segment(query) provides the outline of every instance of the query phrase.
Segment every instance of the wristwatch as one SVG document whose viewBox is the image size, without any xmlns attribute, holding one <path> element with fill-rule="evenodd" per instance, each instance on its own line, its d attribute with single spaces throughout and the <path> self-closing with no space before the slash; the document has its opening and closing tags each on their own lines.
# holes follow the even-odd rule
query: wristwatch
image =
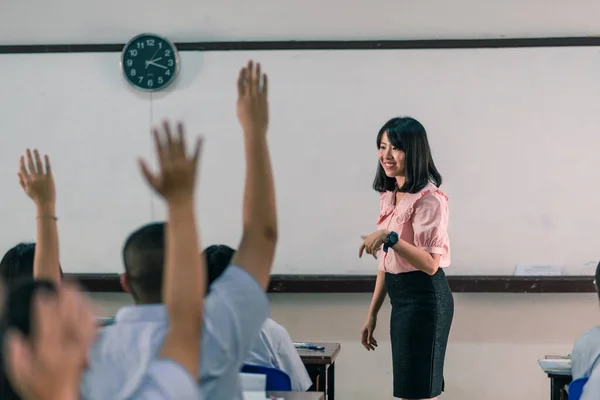
<svg viewBox="0 0 600 400">
<path fill-rule="evenodd" d="M 393 231 L 391 231 L 387 236 L 385 242 L 384 241 L 383 251 L 387 253 L 389 248 L 392 247 L 398 243 L 399 237 L 397 233 Z"/>
</svg>

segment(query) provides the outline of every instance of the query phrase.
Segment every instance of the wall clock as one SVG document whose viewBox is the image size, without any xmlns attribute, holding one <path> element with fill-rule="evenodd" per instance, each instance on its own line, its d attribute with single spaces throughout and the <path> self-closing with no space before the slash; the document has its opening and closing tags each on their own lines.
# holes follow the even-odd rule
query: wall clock
<svg viewBox="0 0 600 400">
<path fill-rule="evenodd" d="M 176 79 L 179 69 L 179 55 L 175 46 L 168 40 L 158 35 L 146 33 L 136 36 L 127 43 L 123 49 L 121 57 L 121 65 L 122 71 L 126 79 L 131 85 L 137 89 L 148 92 L 160 91 L 168 86 Z"/>
</svg>

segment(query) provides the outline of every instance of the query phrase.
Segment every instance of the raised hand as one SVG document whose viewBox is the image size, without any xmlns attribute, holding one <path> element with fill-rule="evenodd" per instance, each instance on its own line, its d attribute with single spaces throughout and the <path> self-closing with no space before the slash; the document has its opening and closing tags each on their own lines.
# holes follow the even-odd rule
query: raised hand
<svg viewBox="0 0 600 400">
<path fill-rule="evenodd" d="M 78 399 L 78 391 L 81 375 L 87 363 L 87 352 L 96 335 L 94 310 L 90 302 L 73 286 L 63 285 L 56 294 L 37 294 L 32 309 L 33 329 L 29 338 L 14 330 L 9 330 L 4 342 L 4 348 L 6 371 L 14 389 L 24 398 L 38 399 L 49 398 L 72 400 Z"/>
<path fill-rule="evenodd" d="M 246 135 L 265 135 L 268 127 L 268 104 L 267 97 L 268 91 L 267 76 L 261 73 L 261 68 L 260 64 L 254 64 L 253 61 L 249 61 L 246 67 L 242 68 L 239 75 L 237 84 L 238 88 L 237 113 L 238 118 Z"/>
<path fill-rule="evenodd" d="M 183 123 L 177 124 L 177 133 L 173 133 L 169 121 L 164 121 L 162 131 L 157 128 L 153 129 L 153 133 L 159 164 L 159 169 L 157 173 L 152 173 L 145 161 L 141 160 L 139 162 L 142 174 L 155 191 L 161 195 L 167 202 L 172 203 L 192 199 L 194 192 L 198 160 L 201 152 L 203 138 L 197 138 L 192 155 L 189 158 L 186 153 L 186 144 Z"/>
<path fill-rule="evenodd" d="M 37 148 L 33 152 L 27 148 L 25 155 L 20 156 L 20 166 L 18 174 L 19 182 L 24 191 L 34 202 L 38 207 L 45 206 L 54 206 L 56 201 L 55 188 L 49 157 L 45 154 L 43 163 Z"/>
</svg>

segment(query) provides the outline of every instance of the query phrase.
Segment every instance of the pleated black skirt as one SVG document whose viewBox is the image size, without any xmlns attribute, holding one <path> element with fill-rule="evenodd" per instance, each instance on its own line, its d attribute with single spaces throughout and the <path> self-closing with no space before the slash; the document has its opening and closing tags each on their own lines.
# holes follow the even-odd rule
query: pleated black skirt
<svg viewBox="0 0 600 400">
<path fill-rule="evenodd" d="M 393 391 L 395 397 L 407 399 L 426 399 L 438 396 L 444 391 L 444 366 L 447 343 L 454 313 L 454 304 L 453 297 L 444 272 L 441 268 L 432 276 L 420 271 L 395 274 L 386 273 L 385 281 L 392 308 L 390 326 L 393 367 Z"/>
</svg>

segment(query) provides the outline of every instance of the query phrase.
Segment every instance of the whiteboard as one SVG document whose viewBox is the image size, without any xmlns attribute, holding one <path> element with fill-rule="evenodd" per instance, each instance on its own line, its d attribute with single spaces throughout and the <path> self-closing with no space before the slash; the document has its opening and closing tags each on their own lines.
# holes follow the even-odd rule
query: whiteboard
<svg viewBox="0 0 600 400">
<path fill-rule="evenodd" d="M 198 191 L 198 216 L 203 244 L 225 243 L 235 247 L 240 237 L 244 162 L 242 134 L 235 116 L 235 80 L 240 67 L 250 58 L 261 61 L 270 78 L 271 118 L 269 140 L 276 182 L 280 232 L 274 274 L 375 274 L 376 261 L 357 258 L 360 236 L 374 231 L 380 200 L 371 187 L 376 165 L 376 131 L 391 117 L 408 114 L 420 120 L 427 129 L 435 161 L 444 179 L 442 189 L 449 195 L 452 262 L 447 274 L 511 275 L 516 264 L 561 265 L 566 274 L 591 273 L 595 267 L 600 219 L 597 154 L 600 144 L 600 51 L 590 48 L 338 51 L 181 52 L 182 67 L 177 83 L 165 93 L 151 95 L 134 92 L 120 76 L 119 53 L 0 55 L 0 128 L 6 137 L 0 148 L 0 178 L 4 185 L 3 208 L 4 229 L 0 230 L 0 248 L 8 248 L 20 240 L 35 238 L 34 207 L 17 186 L 16 173 L 18 156 L 26 146 L 36 146 L 51 155 L 57 182 L 62 264 L 66 272 L 122 272 L 120 248 L 128 233 L 145 222 L 164 218 L 164 206 L 147 189 L 136 168 L 135 157 L 151 155 L 150 126 L 164 117 L 185 120 L 190 134 L 203 133 L 206 138 Z"/>
</svg>

